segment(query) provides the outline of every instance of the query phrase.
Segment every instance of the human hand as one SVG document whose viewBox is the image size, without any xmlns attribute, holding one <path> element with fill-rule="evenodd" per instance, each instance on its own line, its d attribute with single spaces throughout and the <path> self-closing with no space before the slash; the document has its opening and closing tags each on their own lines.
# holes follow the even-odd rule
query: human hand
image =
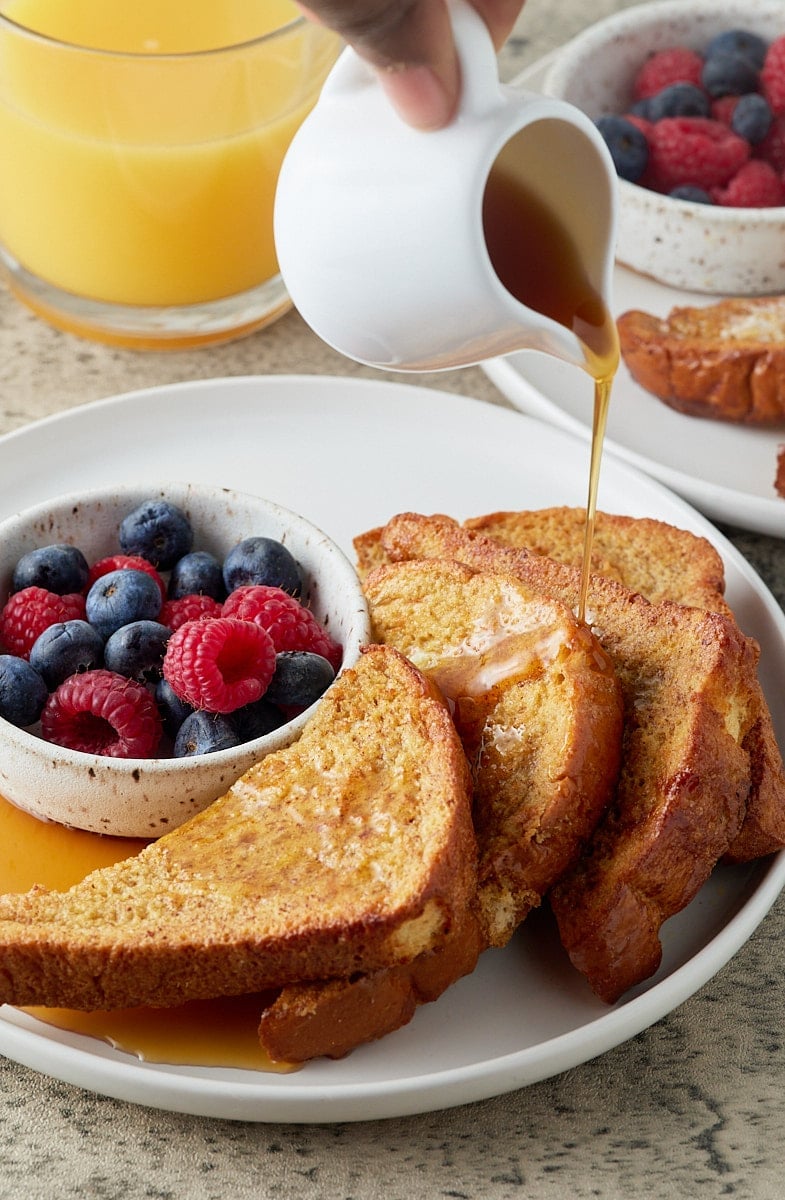
<svg viewBox="0 0 785 1200">
<path fill-rule="evenodd" d="M 448 123 L 455 111 L 460 91 L 460 72 L 446 0 L 308 0 L 307 4 L 299 4 L 305 14 L 338 32 L 359 54 L 377 70 L 381 84 L 400 116 L 411 125 L 424 129 L 437 129 Z M 511 31 L 525 0 L 471 0 L 472 5 L 487 25 L 495 46 L 499 49 Z"/>
</svg>

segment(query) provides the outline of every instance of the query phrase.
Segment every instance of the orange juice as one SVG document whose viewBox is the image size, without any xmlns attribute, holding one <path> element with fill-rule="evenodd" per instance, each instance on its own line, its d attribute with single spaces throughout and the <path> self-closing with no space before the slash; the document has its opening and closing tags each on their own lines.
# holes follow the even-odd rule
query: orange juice
<svg viewBox="0 0 785 1200">
<path fill-rule="evenodd" d="M 277 275 L 272 228 L 273 201 L 279 166 L 293 134 L 313 103 L 339 48 L 335 36 L 302 19 L 289 0 L 57 0 L 0 0 L 0 97 L 0 242 L 7 257 L 36 279 L 78 297 L 118 306 L 192 306 L 249 291 Z"/>
</svg>

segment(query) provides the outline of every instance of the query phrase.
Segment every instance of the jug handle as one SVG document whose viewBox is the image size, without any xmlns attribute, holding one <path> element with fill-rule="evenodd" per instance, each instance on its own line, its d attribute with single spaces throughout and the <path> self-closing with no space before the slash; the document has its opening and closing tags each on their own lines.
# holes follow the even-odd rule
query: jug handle
<svg viewBox="0 0 785 1200">
<path fill-rule="evenodd" d="M 467 0 L 447 0 L 461 72 L 461 96 L 456 118 L 482 115 L 502 102 L 496 53 L 490 34 L 482 18 Z M 351 94 L 376 83 L 373 69 L 349 46 L 343 51 L 322 90 L 323 97 Z"/>
<path fill-rule="evenodd" d="M 457 116 L 480 116 L 501 103 L 503 99 L 498 73 L 498 66 L 495 48 L 486 24 L 479 14 L 467 0 L 447 0 L 461 71 L 461 95 Z"/>
</svg>

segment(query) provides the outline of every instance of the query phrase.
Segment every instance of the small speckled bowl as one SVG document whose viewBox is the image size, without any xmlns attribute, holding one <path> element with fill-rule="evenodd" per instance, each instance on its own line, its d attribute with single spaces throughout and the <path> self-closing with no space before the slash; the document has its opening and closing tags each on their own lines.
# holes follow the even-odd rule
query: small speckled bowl
<svg viewBox="0 0 785 1200">
<path fill-rule="evenodd" d="M 732 209 L 678 201 L 620 179 L 617 260 L 628 267 L 678 289 L 713 294 L 753 295 L 785 291 L 785 208 Z M 559 52 L 546 76 L 544 90 L 570 102 L 594 119 L 606 113 L 622 113 L 629 105 L 635 72 L 651 53 L 678 44 L 700 50 L 720 31 L 743 27 L 770 39 L 785 33 L 785 4 L 780 0 L 659 0 L 626 9 L 588 28 Z"/>
<path fill-rule="evenodd" d="M 7 599 L 13 567 L 23 552 L 54 541 L 77 544 L 90 563 L 119 551 L 118 528 L 122 518 L 148 497 L 165 497 L 189 514 L 195 533 L 194 549 L 206 549 L 222 559 L 231 547 L 247 536 L 268 536 L 284 542 L 302 568 L 305 579 L 303 599 L 343 649 L 343 667 L 354 663 L 370 635 L 367 607 L 356 572 L 340 548 L 310 522 L 268 500 L 220 488 L 174 483 L 163 486 L 121 487 L 62 496 L 8 518 L 0 524 L 0 604 Z M 122 760 L 67 750 L 0 719 L 0 795 L 36 816 L 90 831 L 122 836 L 152 838 L 171 830 L 222 794 L 250 765 L 295 739 L 312 710 L 308 710 L 274 732 L 238 747 L 198 757 Z"/>
</svg>

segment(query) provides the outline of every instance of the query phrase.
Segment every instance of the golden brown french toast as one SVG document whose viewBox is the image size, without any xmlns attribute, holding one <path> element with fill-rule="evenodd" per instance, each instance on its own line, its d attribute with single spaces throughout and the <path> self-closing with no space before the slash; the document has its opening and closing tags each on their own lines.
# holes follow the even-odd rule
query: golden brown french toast
<svg viewBox="0 0 785 1200">
<path fill-rule="evenodd" d="M 477 908 L 470 910 L 444 946 L 404 966 L 342 980 L 287 987 L 263 1013 L 259 1038 L 271 1057 L 298 1062 L 317 1055 L 341 1056 L 360 1043 L 390 1032 L 409 1020 L 418 1005 L 437 998 L 450 983 L 472 970 L 482 949 L 505 944 L 522 920 L 578 855 L 611 797 L 618 772 L 622 721 L 621 690 L 609 660 L 587 628 L 561 603 L 538 594 L 512 575 L 480 574 L 456 562 L 410 562 L 379 568 L 365 582 L 374 639 L 394 646 L 418 666 L 446 694 L 471 765 L 474 782 L 474 817 L 479 859 Z"/>
<path fill-rule="evenodd" d="M 261 1044 L 274 1061 L 299 1063 L 321 1056 L 341 1058 L 358 1046 L 393 1032 L 410 1021 L 419 1005 L 434 1001 L 459 978 L 472 972 L 486 943 L 476 908 L 472 906 L 466 909 L 447 934 L 443 945 L 436 950 L 425 952 L 409 964 L 356 974 L 350 978 L 287 986 L 262 1011 L 258 1033 Z"/>
<path fill-rule="evenodd" d="M 596 516 L 593 561 L 594 570 L 657 602 L 665 599 L 733 616 L 725 598 L 724 566 L 720 555 L 707 539 L 658 521 L 600 513 Z M 750 683 L 756 718 L 745 740 L 745 749 L 750 755 L 752 779 L 742 828 L 725 857 L 730 861 L 746 861 L 779 850 L 785 843 L 785 773 L 766 700 L 757 677 Z M 581 562 L 583 547 L 584 509 L 559 508 L 492 514 L 466 521 L 464 525 L 507 545 L 521 547 L 577 567 Z"/>
<path fill-rule="evenodd" d="M 449 701 L 474 778 L 474 820 L 479 856 L 478 886 L 480 911 L 489 945 L 503 946 L 527 914 L 574 861 L 608 803 L 618 776 L 622 722 L 622 692 L 609 659 L 587 627 L 563 603 L 538 593 L 514 575 L 479 573 L 459 562 L 413 561 L 378 568 L 364 583 L 375 640 L 394 646 L 438 685 Z"/>
<path fill-rule="evenodd" d="M 751 783 L 751 759 L 743 742 L 756 729 L 756 647 L 727 616 L 665 601 L 654 604 L 613 580 L 592 576 L 587 617 L 620 677 L 625 703 L 625 725 L 620 776 L 616 796 L 575 868 L 565 874 L 550 895 L 566 951 L 600 996 L 611 1002 L 655 971 L 661 958 L 659 931 L 663 922 L 689 902 L 740 833 Z M 578 570 L 462 528 L 448 518 L 403 513 L 386 524 L 378 540 L 389 561 L 429 558 L 459 560 L 480 571 L 502 571 L 516 575 L 534 588 L 571 606 L 577 599 L 580 580 Z"/>
<path fill-rule="evenodd" d="M 392 648 L 373 646 L 335 682 L 297 742 L 261 761 L 209 808 L 130 859 L 95 872 L 65 893 L 36 888 L 25 894 L 0 897 L 0 1001 L 100 1010 L 140 1005 L 171 1006 L 192 998 L 232 995 L 407 963 L 442 944 L 476 896 L 476 846 L 470 812 L 470 780 L 466 759 L 444 700 L 422 674 Z"/>
<path fill-rule="evenodd" d="M 625 312 L 617 320 L 622 357 L 633 378 L 644 388 L 678 411 L 695 416 L 762 426 L 785 424 L 785 296 L 726 298 L 703 307 L 683 306 L 673 308 L 664 319 L 636 309 Z"/>
<path fill-rule="evenodd" d="M 724 597 L 725 585 L 724 565 L 720 554 L 708 539 L 653 518 L 638 518 L 599 511 L 596 515 L 593 531 L 591 569 L 593 573 L 614 579 L 655 603 L 665 599 L 728 614 L 730 610 Z M 574 567 L 581 567 L 584 546 L 585 508 L 558 506 L 534 510 L 497 512 L 466 520 L 464 526 L 509 546 L 521 548 Z"/>
</svg>

